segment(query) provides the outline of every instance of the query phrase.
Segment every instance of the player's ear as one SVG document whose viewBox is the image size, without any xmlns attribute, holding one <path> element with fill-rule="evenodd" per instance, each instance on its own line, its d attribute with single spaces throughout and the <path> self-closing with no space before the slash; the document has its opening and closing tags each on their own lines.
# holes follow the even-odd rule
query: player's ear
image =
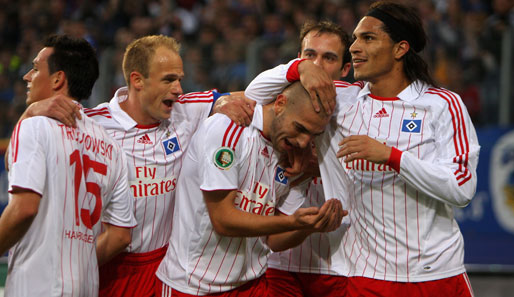
<svg viewBox="0 0 514 297">
<path fill-rule="evenodd" d="M 64 71 L 60 70 L 55 72 L 51 75 L 52 77 L 52 81 L 51 79 L 52 85 L 52 89 L 55 91 L 61 89 L 65 86 L 66 86 L 66 75 Z"/>
<path fill-rule="evenodd" d="M 288 98 L 283 94 L 279 94 L 274 102 L 274 111 L 276 115 L 277 115 L 281 113 L 285 110 Z"/>
<path fill-rule="evenodd" d="M 144 84 L 144 76 L 140 73 L 136 71 L 132 71 L 134 72 L 131 72 L 129 78 L 130 82 L 130 86 L 133 86 L 136 90 L 140 90 L 143 88 Z"/>
<path fill-rule="evenodd" d="M 395 51 L 394 53 L 395 59 L 399 60 L 400 59 L 408 52 L 410 48 L 410 44 L 407 41 L 403 40 L 395 44 Z"/>
<path fill-rule="evenodd" d="M 351 68 L 351 63 L 348 63 L 344 64 L 341 70 L 341 77 L 344 78 L 347 76 Z"/>
</svg>

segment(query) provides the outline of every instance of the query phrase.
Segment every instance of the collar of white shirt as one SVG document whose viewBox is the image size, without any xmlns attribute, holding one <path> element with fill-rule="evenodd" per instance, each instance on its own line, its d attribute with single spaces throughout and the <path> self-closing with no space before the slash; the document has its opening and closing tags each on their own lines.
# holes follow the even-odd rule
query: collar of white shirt
<svg viewBox="0 0 514 297">
<path fill-rule="evenodd" d="M 426 90 L 430 86 L 418 80 L 410 84 L 396 96 L 401 100 L 409 102 L 415 100 L 421 96 Z M 370 83 L 366 81 L 365 87 L 358 93 L 358 99 L 363 97 L 364 101 L 370 93 Z"/>
<path fill-rule="evenodd" d="M 120 107 L 120 103 L 128 99 L 128 87 L 122 87 L 117 90 L 109 103 L 109 106 L 111 110 L 113 118 L 122 126 L 125 131 L 127 131 L 137 126 L 137 122 L 128 114 Z"/>
<path fill-rule="evenodd" d="M 252 122 L 250 125 L 250 127 L 254 127 L 262 132 L 263 130 L 263 110 L 262 105 L 258 104 L 257 103 L 254 109 L 254 113 L 253 117 Z"/>
</svg>

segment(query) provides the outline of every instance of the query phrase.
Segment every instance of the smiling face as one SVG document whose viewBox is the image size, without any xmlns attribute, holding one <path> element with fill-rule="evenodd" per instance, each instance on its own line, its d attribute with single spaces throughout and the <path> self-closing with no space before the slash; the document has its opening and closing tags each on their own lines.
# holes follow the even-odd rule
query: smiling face
<svg viewBox="0 0 514 297">
<path fill-rule="evenodd" d="M 302 42 L 301 52 L 298 57 L 311 60 L 329 74 L 332 79 L 337 80 L 346 75 L 343 71 L 342 67 L 344 51 L 345 49 L 340 37 L 334 33 L 324 32 L 320 34 L 318 30 L 313 30 L 306 34 Z"/>
<path fill-rule="evenodd" d="M 388 34 L 382 29 L 383 23 L 374 17 L 366 16 L 359 23 L 354 31 L 353 35 L 354 41 L 349 50 L 352 56 L 353 67 L 354 71 L 354 78 L 357 80 L 362 80 L 374 83 L 383 78 L 390 76 L 391 73 L 399 70 L 402 71 L 402 68 L 397 67 L 397 62 L 394 55 L 395 49 L 395 44 Z"/>
<path fill-rule="evenodd" d="M 140 113 L 140 118 L 136 121 L 140 124 L 151 124 L 170 118 L 173 102 L 177 100 L 182 93 L 182 90 L 180 82 L 184 75 L 182 59 L 177 53 L 170 49 L 161 46 L 156 49 L 154 54 L 150 61 L 149 68 L 149 74 L 147 78 L 142 77 L 142 86 L 141 93 L 139 97 Z"/>
<path fill-rule="evenodd" d="M 53 48 L 46 47 L 41 50 L 33 61 L 33 65 L 32 69 L 23 76 L 23 80 L 27 83 L 27 95 L 26 104 L 29 105 L 33 103 L 50 97 L 53 95 L 52 84 L 52 76 L 49 72 L 48 61 L 49 56 L 53 53 Z"/>
<path fill-rule="evenodd" d="M 310 144 L 314 137 L 321 134 L 324 130 L 329 120 L 329 116 L 323 111 L 316 113 L 312 107 L 308 93 L 303 88 L 299 82 L 295 84 L 299 85 L 299 89 L 296 85 L 294 90 L 286 89 L 286 91 L 278 96 L 274 104 L 275 116 L 271 122 L 269 137 L 271 140 L 275 149 L 282 153 L 297 148 L 305 148 Z"/>
</svg>

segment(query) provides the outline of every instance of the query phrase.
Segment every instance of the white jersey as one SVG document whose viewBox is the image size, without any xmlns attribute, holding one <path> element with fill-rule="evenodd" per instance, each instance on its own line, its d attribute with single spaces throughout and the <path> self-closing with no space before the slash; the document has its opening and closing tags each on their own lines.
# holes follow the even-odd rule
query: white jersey
<svg viewBox="0 0 514 297">
<path fill-rule="evenodd" d="M 473 197 L 476 187 L 476 168 L 478 160 L 479 147 L 475 131 L 465 107 L 458 95 L 445 89 L 434 88 L 420 82 L 414 82 L 394 98 L 381 98 L 371 95 L 368 83 L 357 93 L 355 103 L 338 104 L 332 127 L 317 144 L 320 151 L 320 165 L 326 196 L 349 195 L 350 227 L 343 238 L 341 251 L 344 262 L 341 266 L 346 276 L 360 276 L 393 281 L 412 282 L 427 281 L 455 276 L 464 272 L 463 258 L 464 254 L 462 236 L 453 215 L 452 206 L 465 206 Z M 347 164 L 335 157 L 339 141 L 350 135 L 368 135 L 394 148 L 390 165 L 379 165 L 360 160 Z M 262 99 L 265 79 L 258 84 Z M 346 97 L 354 94 L 347 89 Z M 285 72 L 282 68 L 275 76 Z"/>
<path fill-rule="evenodd" d="M 209 115 L 216 93 L 211 91 L 186 94 L 180 97 L 178 101 L 174 102 L 170 120 L 148 126 L 140 126 L 118 105 L 127 98 L 129 90 L 125 87 L 118 90 L 110 102 L 101 104 L 95 108 L 87 110 L 86 114 L 91 117 L 104 127 L 107 131 L 122 147 L 128 159 L 128 174 L 130 189 L 133 199 L 135 214 L 138 226 L 132 230 L 132 242 L 125 251 L 135 253 L 144 253 L 164 247 L 168 242 L 172 228 L 174 200 L 178 177 L 182 166 L 182 158 L 189 144 L 191 137 L 201 122 Z"/>
<path fill-rule="evenodd" d="M 266 216 L 274 216 L 276 207 L 286 214 L 294 212 L 304 200 L 282 202 L 279 198 L 287 194 L 289 182 L 278 162 L 277 152 L 273 148 L 271 143 L 261 134 L 263 122 L 262 107 L 257 104 L 251 126 L 247 128 L 238 126 L 224 115 L 216 114 L 205 121 L 194 137 L 184 160 L 184 167 L 178 183 L 174 230 L 170 239 L 168 251 L 157 272 L 157 276 L 170 287 L 181 292 L 196 295 L 203 295 L 231 290 L 261 276 L 265 272 L 269 250 L 262 237 L 231 237 L 221 236 L 214 231 L 201 191 L 238 190 L 234 206 L 240 210 Z"/>
<path fill-rule="evenodd" d="M 332 269 L 332 256 L 334 247 L 330 245 L 329 236 L 330 233 L 322 232 L 310 234 L 299 246 L 284 251 L 271 254 L 268 261 L 268 267 L 285 271 L 307 273 L 322 274 L 337 275 L 336 271 Z M 292 188 L 288 195 L 288 199 L 292 196 L 296 196 L 306 200 L 301 207 L 305 208 L 310 207 L 321 207 L 326 201 L 323 190 L 322 179 L 318 177 L 313 179 L 306 189 L 302 190 L 297 188 Z"/>
<path fill-rule="evenodd" d="M 18 243 L 10 249 L 5 295 L 18 297 L 29 296 L 98 296 L 98 269 L 95 245 L 103 222 L 122 227 L 133 227 L 135 223 L 128 190 L 126 170 L 126 159 L 120 147 L 109 136 L 103 128 L 82 114 L 82 120 L 77 121 L 77 128 L 68 127 L 50 118 L 38 116 L 23 120 L 16 126 L 11 139 L 8 160 L 9 168 L 9 193 L 16 187 L 31 190 L 41 195 L 38 213 L 27 232 Z"/>
</svg>

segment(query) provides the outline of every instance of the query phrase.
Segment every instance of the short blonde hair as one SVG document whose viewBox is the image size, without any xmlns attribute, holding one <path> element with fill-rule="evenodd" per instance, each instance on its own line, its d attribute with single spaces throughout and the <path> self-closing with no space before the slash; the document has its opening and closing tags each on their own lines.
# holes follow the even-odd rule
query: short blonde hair
<svg viewBox="0 0 514 297">
<path fill-rule="evenodd" d="M 130 72 L 136 71 L 142 74 L 146 79 L 149 75 L 149 64 L 154 55 L 157 48 L 163 46 L 179 54 L 180 48 L 180 44 L 174 38 L 162 35 L 150 35 L 135 40 L 128 45 L 125 51 L 122 64 L 124 77 L 128 86 L 130 83 Z"/>
</svg>

